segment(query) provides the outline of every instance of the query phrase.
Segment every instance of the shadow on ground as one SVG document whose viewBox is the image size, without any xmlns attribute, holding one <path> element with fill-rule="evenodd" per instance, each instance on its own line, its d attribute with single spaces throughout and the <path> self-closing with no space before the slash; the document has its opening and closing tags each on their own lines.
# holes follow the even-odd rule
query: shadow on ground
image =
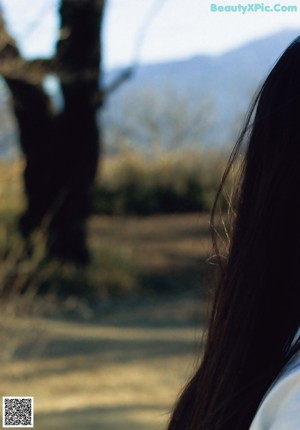
<svg viewBox="0 0 300 430">
<path fill-rule="evenodd" d="M 163 424 L 167 421 L 166 405 L 148 404 L 146 405 L 131 405 L 127 406 L 121 405 L 116 405 L 113 407 L 100 408 L 102 407 L 80 409 L 51 414 L 37 414 L 35 421 L 35 427 L 41 430 L 55 430 L 67 428 L 74 430 L 115 430 L 117 427 L 120 430 L 157 430 L 161 429 Z"/>
</svg>

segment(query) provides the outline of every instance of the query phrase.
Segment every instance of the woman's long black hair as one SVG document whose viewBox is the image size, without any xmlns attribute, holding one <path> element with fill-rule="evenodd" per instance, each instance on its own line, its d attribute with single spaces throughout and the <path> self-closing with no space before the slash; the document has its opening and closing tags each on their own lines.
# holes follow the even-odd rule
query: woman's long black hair
<svg viewBox="0 0 300 430">
<path fill-rule="evenodd" d="M 248 430 L 263 396 L 280 371 L 290 358 L 300 348 L 300 340 L 291 347 L 300 322 L 300 36 L 286 50 L 273 68 L 252 104 L 243 130 L 233 151 L 222 181 L 212 213 L 213 220 L 220 195 L 231 167 L 240 152 L 241 145 L 246 141 L 247 145 L 240 176 L 236 190 L 234 204 L 236 214 L 233 225 L 227 262 L 221 268 L 218 282 L 216 286 L 203 359 L 199 368 L 185 389 L 178 402 L 169 423 L 168 430 Z"/>
</svg>

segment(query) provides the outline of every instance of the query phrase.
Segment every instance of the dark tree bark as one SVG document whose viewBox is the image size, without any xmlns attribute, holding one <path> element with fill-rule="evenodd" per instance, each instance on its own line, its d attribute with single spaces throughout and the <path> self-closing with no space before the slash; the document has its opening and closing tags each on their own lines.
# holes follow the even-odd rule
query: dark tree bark
<svg viewBox="0 0 300 430">
<path fill-rule="evenodd" d="M 27 206 L 20 223 L 22 233 L 27 239 L 36 228 L 42 227 L 47 235 L 47 247 L 49 256 L 65 260 L 70 260 L 83 264 L 88 262 L 89 256 L 86 244 L 86 220 L 91 210 L 91 194 L 99 158 L 100 131 L 96 122 L 96 111 L 102 104 L 102 95 L 98 85 L 101 80 L 101 33 L 104 4 L 104 0 L 62 0 L 60 7 L 61 27 L 61 38 L 57 44 L 57 55 L 53 62 L 49 64 L 60 80 L 64 103 L 62 111 L 56 115 L 52 110 L 50 101 L 41 84 L 42 69 L 40 75 L 33 66 L 37 63 L 32 62 L 31 75 L 21 77 L 17 74 L 2 72 L 12 95 L 14 110 L 19 129 L 21 147 L 25 156 L 26 164 L 24 176 Z M 14 42 L 2 27 L 2 33 L 7 37 L 5 49 L 1 49 L 1 59 L 10 60 L 22 65 L 22 59 Z"/>
<path fill-rule="evenodd" d="M 104 6 L 104 2 L 100 0 L 85 0 L 77 1 L 63 0 L 60 9 L 62 37 L 57 46 L 57 64 L 62 65 L 60 74 L 62 92 L 64 100 L 64 109 L 59 117 L 56 125 L 58 132 L 56 153 L 59 157 L 58 169 L 56 171 L 56 177 L 60 187 L 60 194 L 56 200 L 59 206 L 50 224 L 49 237 L 49 249 L 50 253 L 61 258 L 69 258 L 84 262 L 88 260 L 87 248 L 85 242 L 85 222 L 91 210 L 91 194 L 98 163 L 100 139 L 100 133 L 96 121 L 97 109 L 102 106 L 100 102 L 99 81 L 101 77 L 101 54 L 100 37 Z"/>
</svg>

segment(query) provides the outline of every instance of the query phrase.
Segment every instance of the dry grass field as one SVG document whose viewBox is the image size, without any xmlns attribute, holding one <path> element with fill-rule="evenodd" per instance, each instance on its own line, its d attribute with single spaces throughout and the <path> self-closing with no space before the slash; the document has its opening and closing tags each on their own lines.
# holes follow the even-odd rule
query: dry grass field
<svg viewBox="0 0 300 430">
<path fill-rule="evenodd" d="M 207 215 L 192 214 L 176 216 L 161 216 L 144 218 L 120 217 L 93 217 L 88 230 L 92 249 L 101 240 L 126 249 L 136 262 L 139 269 L 141 286 L 134 294 L 96 303 L 91 311 L 83 306 L 81 313 L 48 317 L 36 316 L 19 316 L 17 311 L 7 309 L 1 316 L 2 363 L 0 369 L 0 390 L 2 396 L 26 395 L 35 397 L 35 428 L 39 430 L 73 430 L 77 429 L 96 430 L 161 430 L 165 428 L 171 407 L 184 383 L 193 370 L 201 350 L 201 337 L 203 333 L 203 318 L 207 305 L 203 293 L 211 276 L 211 271 L 205 261 L 210 251 Z"/>
</svg>

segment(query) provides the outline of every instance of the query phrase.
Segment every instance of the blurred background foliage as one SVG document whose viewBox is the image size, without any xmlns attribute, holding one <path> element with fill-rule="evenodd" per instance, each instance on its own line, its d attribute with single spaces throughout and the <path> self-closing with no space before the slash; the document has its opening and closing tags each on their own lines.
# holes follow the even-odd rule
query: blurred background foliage
<svg viewBox="0 0 300 430">
<path fill-rule="evenodd" d="M 118 155 L 108 157 L 105 162 L 99 179 L 96 183 L 94 199 L 94 212 L 99 214 L 120 215 L 127 215 L 176 214 L 194 212 L 207 212 L 211 209 L 213 200 L 223 172 L 227 157 L 220 152 L 181 149 L 168 152 L 157 152 L 151 157 L 137 151 L 123 149 Z"/>
<path fill-rule="evenodd" d="M 177 216 L 188 214 L 209 212 L 226 163 L 226 156 L 220 152 L 188 150 L 161 151 L 151 155 L 124 147 L 120 153 L 107 156 L 96 180 L 93 198 L 92 217 L 114 216 L 125 221 L 127 217 L 134 216 L 168 215 Z M 45 240 L 42 228 L 24 244 L 18 232 L 17 215 L 25 204 L 21 176 L 23 165 L 21 160 L 9 161 L 3 160 L 0 165 L 1 221 L 0 235 L 1 233 L 0 247 L 2 258 L 1 283 L 3 292 L 24 293 L 29 290 L 39 293 L 56 292 L 62 297 L 70 295 L 91 299 L 132 292 L 137 287 L 139 270 L 129 249 L 125 247 L 114 245 L 110 242 L 109 237 L 105 237 L 93 245 L 93 256 L 90 266 L 86 268 L 78 267 L 71 262 L 55 261 L 48 261 L 46 257 Z M 161 218 L 162 226 L 165 219 Z"/>
</svg>

